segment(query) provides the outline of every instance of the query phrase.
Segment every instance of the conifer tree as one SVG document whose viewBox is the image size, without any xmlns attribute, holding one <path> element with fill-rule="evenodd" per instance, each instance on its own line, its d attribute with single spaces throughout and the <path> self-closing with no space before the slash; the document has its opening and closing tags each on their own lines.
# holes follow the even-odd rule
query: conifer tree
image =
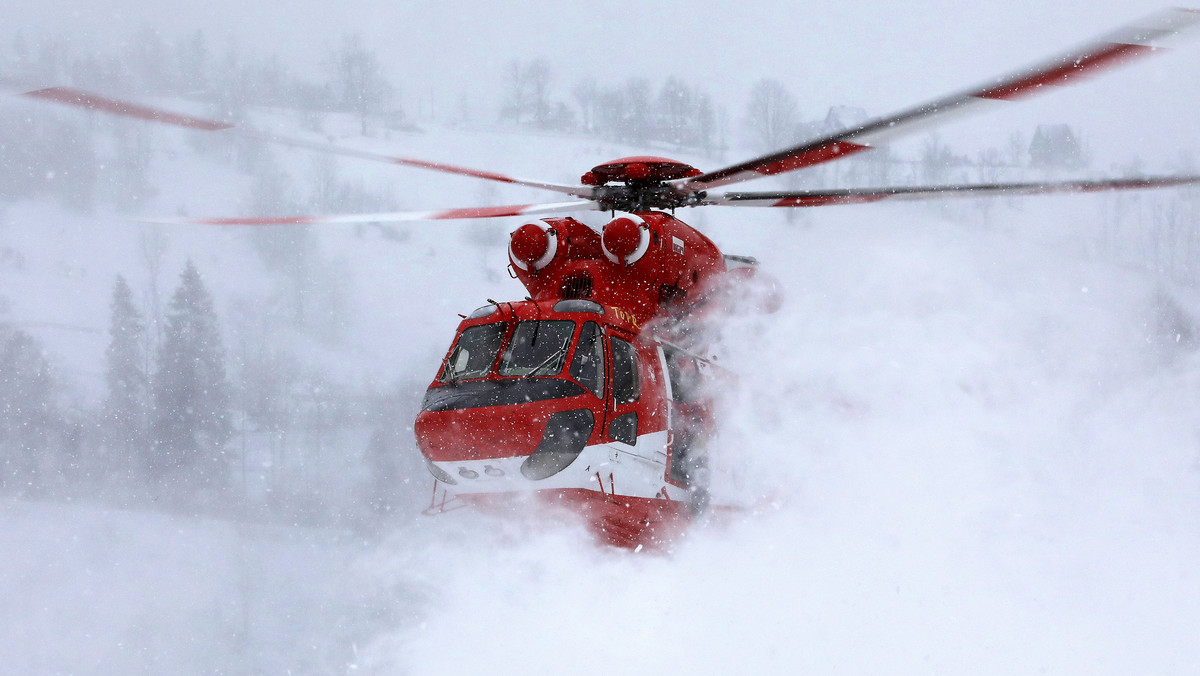
<svg viewBox="0 0 1200 676">
<path fill-rule="evenodd" d="M 20 491 L 41 488 L 41 469 L 48 464 L 48 454 L 55 449 L 61 427 L 55 400 L 55 387 L 49 363 L 37 341 L 24 331 L 0 329 L 0 487 L 12 487 Z"/>
<path fill-rule="evenodd" d="M 104 406 L 104 432 L 108 453 L 104 461 L 108 464 L 107 473 L 128 476 L 137 465 L 134 459 L 147 454 L 147 415 L 149 400 L 149 383 L 145 370 L 144 348 L 145 326 L 141 315 L 134 303 L 132 291 L 124 278 L 118 275 L 114 286 L 111 306 L 110 340 L 106 353 L 106 376 L 108 391 Z"/>
<path fill-rule="evenodd" d="M 223 450 L 231 435 L 229 416 L 229 387 L 225 373 L 224 352 L 212 299 L 193 263 L 189 260 L 181 277 L 181 281 L 169 304 L 162 344 L 158 355 L 154 386 L 153 454 L 149 469 L 160 481 L 178 481 L 196 488 L 221 488 L 228 478 L 228 469 Z"/>
</svg>

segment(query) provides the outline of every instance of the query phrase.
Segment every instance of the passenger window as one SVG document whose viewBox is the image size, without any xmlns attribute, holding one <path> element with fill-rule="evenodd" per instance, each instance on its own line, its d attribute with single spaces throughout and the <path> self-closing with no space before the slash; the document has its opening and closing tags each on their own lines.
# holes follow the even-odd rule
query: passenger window
<svg viewBox="0 0 1200 676">
<path fill-rule="evenodd" d="M 626 341 L 618 338 L 612 338 L 613 371 L 613 391 L 615 403 L 618 405 L 630 403 L 638 399 L 640 392 L 640 387 L 636 354 L 633 345 Z"/>
<path fill-rule="evenodd" d="M 585 322 L 581 330 L 574 357 L 570 370 L 570 375 L 577 381 L 598 397 L 603 398 L 604 368 L 604 353 L 602 335 L 598 325 L 594 322 Z"/>
</svg>

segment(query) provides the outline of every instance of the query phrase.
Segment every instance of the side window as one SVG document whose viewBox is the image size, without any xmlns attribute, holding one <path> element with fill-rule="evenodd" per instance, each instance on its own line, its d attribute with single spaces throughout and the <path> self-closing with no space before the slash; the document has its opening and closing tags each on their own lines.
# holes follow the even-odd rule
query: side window
<svg viewBox="0 0 1200 676">
<path fill-rule="evenodd" d="M 617 405 L 630 403 L 639 399 L 640 389 L 636 352 L 632 344 L 619 338 L 612 338 L 613 375 L 613 395 Z"/>
<path fill-rule="evenodd" d="M 672 349 L 666 348 L 664 352 L 672 391 L 672 399 L 677 402 L 689 402 L 700 398 L 703 393 L 703 378 L 697 361 L 685 353 Z"/>
<path fill-rule="evenodd" d="M 610 425 L 609 434 L 614 440 L 631 445 L 636 445 L 637 441 L 638 421 L 638 417 L 636 412 L 628 412 L 614 419 Z"/>
<path fill-rule="evenodd" d="M 604 353 L 602 335 L 597 323 L 589 321 L 585 323 L 581 330 L 574 357 L 570 369 L 570 375 L 577 381 L 598 397 L 603 398 L 604 392 Z"/>
</svg>

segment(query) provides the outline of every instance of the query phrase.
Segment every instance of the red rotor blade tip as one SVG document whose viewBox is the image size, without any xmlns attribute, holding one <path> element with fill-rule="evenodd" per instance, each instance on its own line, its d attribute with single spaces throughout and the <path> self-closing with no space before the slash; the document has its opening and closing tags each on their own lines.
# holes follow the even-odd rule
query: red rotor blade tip
<svg viewBox="0 0 1200 676">
<path fill-rule="evenodd" d="M 28 97 L 129 117 L 205 131 L 216 131 L 232 128 L 233 125 L 213 120 L 174 113 L 66 87 L 52 87 L 23 93 Z"/>
</svg>

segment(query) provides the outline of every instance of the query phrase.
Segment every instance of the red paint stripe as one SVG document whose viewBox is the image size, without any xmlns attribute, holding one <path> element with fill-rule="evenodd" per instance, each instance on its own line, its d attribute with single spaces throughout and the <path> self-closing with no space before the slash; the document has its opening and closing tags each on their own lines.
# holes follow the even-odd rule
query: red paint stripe
<svg viewBox="0 0 1200 676">
<path fill-rule="evenodd" d="M 765 175 L 771 175 L 788 172 L 822 163 L 870 149 L 870 147 L 846 141 L 839 141 L 828 145 L 819 147 L 805 152 L 790 156 L 753 168 L 754 172 Z"/>
<path fill-rule="evenodd" d="M 1054 68 L 977 92 L 974 97 L 999 100 L 1013 100 L 1044 85 L 1060 85 L 1093 71 L 1117 65 L 1123 62 L 1155 51 L 1157 48 L 1141 45 L 1113 43 L 1101 50 L 1085 55 Z"/>
<path fill-rule="evenodd" d="M 465 218 L 479 218 L 513 216 L 522 215 L 531 205 L 521 205 L 519 206 L 508 206 L 486 207 L 453 209 L 439 212 L 433 214 L 428 218 L 435 220 Z"/>
<path fill-rule="evenodd" d="M 517 183 L 516 179 L 496 173 L 459 167 L 453 165 L 396 157 L 392 157 L 392 161 L 397 164 L 466 175 L 479 178 L 509 183 Z"/>
<path fill-rule="evenodd" d="M 209 131 L 217 131 L 230 128 L 234 125 L 206 119 L 177 114 L 64 87 L 55 87 L 46 89 L 24 92 L 25 96 L 73 106 L 141 119 L 195 129 Z"/>
</svg>

